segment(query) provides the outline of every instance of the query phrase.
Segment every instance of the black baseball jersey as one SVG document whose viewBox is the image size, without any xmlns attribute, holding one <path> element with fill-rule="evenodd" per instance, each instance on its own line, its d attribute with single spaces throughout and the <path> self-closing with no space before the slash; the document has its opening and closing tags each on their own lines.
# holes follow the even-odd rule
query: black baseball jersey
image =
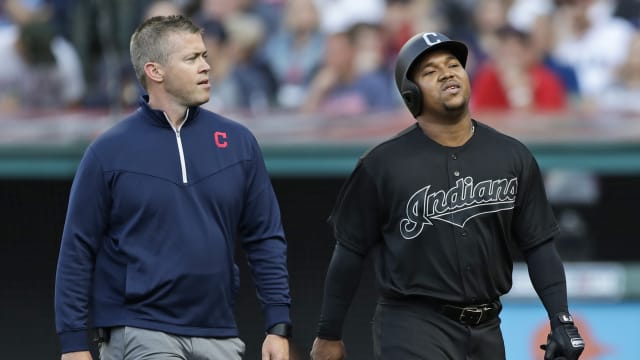
<svg viewBox="0 0 640 360">
<path fill-rule="evenodd" d="M 493 300 L 511 289 L 513 260 L 509 243 L 526 250 L 552 237 L 557 231 L 558 227 L 547 199 L 539 167 L 531 153 L 521 142 L 474 120 L 475 132 L 468 142 L 459 147 L 445 147 L 432 140 L 415 124 L 391 139 L 376 146 L 363 156 L 344 185 L 329 219 L 338 243 L 363 255 L 375 248 L 376 274 L 383 296 L 420 295 L 442 300 L 461 303 L 476 303 Z"/>
</svg>

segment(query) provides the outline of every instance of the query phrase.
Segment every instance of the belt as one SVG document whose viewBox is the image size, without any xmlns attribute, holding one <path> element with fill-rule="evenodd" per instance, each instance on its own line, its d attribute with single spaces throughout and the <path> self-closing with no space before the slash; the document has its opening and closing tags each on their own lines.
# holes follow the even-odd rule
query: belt
<svg viewBox="0 0 640 360">
<path fill-rule="evenodd" d="M 476 326 L 483 323 L 497 318 L 501 307 L 494 304 L 473 305 L 462 307 L 446 304 L 440 308 L 440 312 L 451 319 L 468 326 Z"/>
<path fill-rule="evenodd" d="M 425 306 L 440 313 L 453 320 L 467 326 L 476 326 L 486 322 L 497 318 L 502 308 L 502 306 L 499 300 L 484 304 L 472 304 L 468 305 L 458 304 L 452 304 L 432 299 L 415 296 L 411 296 L 404 298 L 391 298 L 385 297 L 380 299 L 380 304 L 401 305 L 399 306 L 410 305 L 421 307 Z"/>
</svg>

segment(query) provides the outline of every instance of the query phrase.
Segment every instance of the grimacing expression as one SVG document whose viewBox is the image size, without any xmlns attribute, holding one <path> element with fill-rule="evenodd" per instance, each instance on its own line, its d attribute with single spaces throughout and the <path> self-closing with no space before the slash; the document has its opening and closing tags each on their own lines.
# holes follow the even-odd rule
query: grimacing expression
<svg viewBox="0 0 640 360">
<path fill-rule="evenodd" d="M 204 104 L 209 100 L 210 94 L 210 87 L 209 76 L 210 66 L 207 61 L 207 51 L 204 42 L 200 33 L 177 32 L 169 36 L 167 40 L 168 52 L 169 55 L 166 64 L 162 64 L 164 72 L 164 90 L 173 98 L 176 103 L 187 106 L 194 106 Z"/>
<path fill-rule="evenodd" d="M 445 50 L 437 50 L 426 54 L 419 58 L 411 70 L 410 76 L 420 89 L 423 99 L 423 112 L 430 112 L 445 113 L 458 112 L 467 108 L 470 96 L 470 83 L 468 75 L 466 71 L 458 59 L 452 54 Z"/>
</svg>

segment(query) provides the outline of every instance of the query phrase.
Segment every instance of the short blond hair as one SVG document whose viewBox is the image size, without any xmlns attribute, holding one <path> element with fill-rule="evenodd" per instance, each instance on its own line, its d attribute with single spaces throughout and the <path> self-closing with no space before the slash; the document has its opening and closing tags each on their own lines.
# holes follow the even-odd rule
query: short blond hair
<svg viewBox="0 0 640 360">
<path fill-rule="evenodd" d="M 185 16 L 181 15 L 170 15 L 168 16 L 157 16 L 149 18 L 140 25 L 131 36 L 130 45 L 130 55 L 132 64 L 138 80 L 143 88 L 147 89 L 146 78 L 144 67 L 147 62 L 156 62 L 162 64 L 166 64 L 169 55 L 168 38 L 173 34 L 181 32 L 194 33 L 202 33 L 202 29 Z"/>
</svg>

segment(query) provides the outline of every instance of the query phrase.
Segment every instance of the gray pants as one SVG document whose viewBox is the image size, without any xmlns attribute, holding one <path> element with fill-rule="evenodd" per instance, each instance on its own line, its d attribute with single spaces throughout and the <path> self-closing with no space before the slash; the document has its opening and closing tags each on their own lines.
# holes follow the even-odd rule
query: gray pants
<svg viewBox="0 0 640 360">
<path fill-rule="evenodd" d="M 195 360 L 241 360 L 245 350 L 245 344 L 238 338 L 224 338 L 226 339 L 177 336 L 161 332 L 130 327 L 119 327 L 111 329 L 109 341 L 99 344 L 99 354 L 101 360 Z"/>
</svg>

